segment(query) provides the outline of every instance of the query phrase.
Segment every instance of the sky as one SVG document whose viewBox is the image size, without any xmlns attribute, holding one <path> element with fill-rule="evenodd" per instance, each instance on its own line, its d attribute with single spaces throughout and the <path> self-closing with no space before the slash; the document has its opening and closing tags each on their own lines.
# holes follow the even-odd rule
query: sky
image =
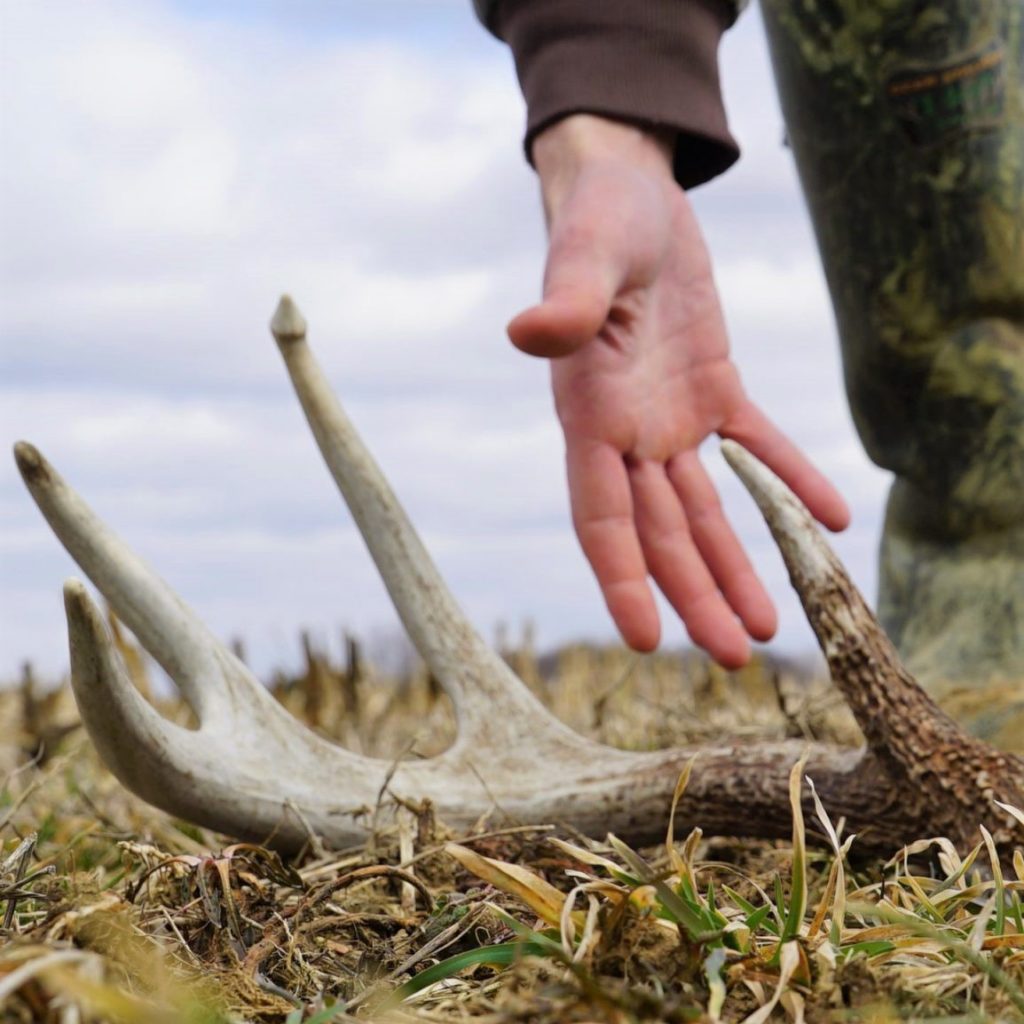
<svg viewBox="0 0 1024 1024">
<path fill-rule="evenodd" d="M 315 450 L 266 325 L 281 292 L 291 292 L 307 317 L 314 351 L 470 617 L 490 637 L 497 623 L 534 622 L 541 648 L 573 640 L 610 641 L 615 632 L 572 533 L 558 429 L 544 365 L 513 350 L 503 325 L 538 296 L 545 246 L 536 182 L 520 149 L 524 112 L 509 53 L 475 22 L 469 0 L 220 0 L 0 0 L 0 441 L 31 440 L 113 528 L 147 559 L 221 637 L 241 637 L 258 673 L 297 664 L 302 627 L 335 651 L 345 629 L 383 646 L 400 628 L 364 547 Z M 744 158 L 730 173 L 691 194 L 713 258 L 736 361 L 752 398 L 834 479 L 853 507 L 854 525 L 834 543 L 870 601 L 874 595 L 876 549 L 888 476 L 868 463 L 853 432 L 843 393 L 832 313 L 782 127 L 758 14 L 750 9 L 725 39 L 721 56 L 727 106 Z M 42 520 L 6 453 L 0 460 L 0 680 L 13 679 L 26 659 L 50 679 L 67 671 L 60 583 L 77 570 Z M 802 654 L 815 644 L 757 511 L 711 444 L 705 456 L 728 512 L 781 611 L 777 649 Z M 684 629 L 663 605 L 665 645 L 685 644 Z"/>
</svg>

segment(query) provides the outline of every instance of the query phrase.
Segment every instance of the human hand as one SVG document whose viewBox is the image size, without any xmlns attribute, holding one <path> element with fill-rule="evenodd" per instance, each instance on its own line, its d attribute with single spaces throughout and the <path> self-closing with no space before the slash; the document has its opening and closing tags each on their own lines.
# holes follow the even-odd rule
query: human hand
<svg viewBox="0 0 1024 1024">
<path fill-rule="evenodd" d="M 567 468 L 574 526 L 613 618 L 627 643 L 638 650 L 654 650 L 660 638 L 660 623 L 648 577 L 652 577 L 685 624 L 691 639 L 725 667 L 738 667 L 750 659 L 749 637 L 767 641 L 777 629 L 774 606 L 723 514 L 714 485 L 698 457 L 698 445 L 712 433 L 736 440 L 775 471 L 824 525 L 836 531 L 846 527 L 850 513 L 837 491 L 747 397 L 729 355 L 727 336 L 706 247 L 686 195 L 673 179 L 669 142 L 632 126 L 587 115 L 572 115 L 543 132 L 534 142 L 533 156 L 541 181 L 550 238 L 542 302 L 516 316 L 507 328 L 512 342 L 526 353 L 550 358 L 555 407 L 565 435 Z"/>
</svg>

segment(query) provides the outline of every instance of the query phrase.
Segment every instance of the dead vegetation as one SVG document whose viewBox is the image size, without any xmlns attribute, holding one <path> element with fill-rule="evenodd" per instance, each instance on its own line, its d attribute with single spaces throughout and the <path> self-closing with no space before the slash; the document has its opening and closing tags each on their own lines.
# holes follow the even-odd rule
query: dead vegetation
<svg viewBox="0 0 1024 1024">
<path fill-rule="evenodd" d="M 790 841 L 705 840 L 697 830 L 681 841 L 636 851 L 614 839 L 594 844 L 558 825 L 522 825 L 498 807 L 457 836 L 424 805 L 409 805 L 358 848 L 328 851 L 312 832 L 304 851 L 286 862 L 262 845 L 236 843 L 157 812 L 121 787 L 101 765 L 81 727 L 67 686 L 42 696 L 28 671 L 21 684 L 0 694 L 0 916 L 0 999 L 4 1021 L 76 1024 L 92 1021 L 142 1022 L 483 1020 L 496 1022 L 1024 1020 L 1024 854 L 1017 850 L 1008 871 L 983 831 L 970 849 L 932 836 L 888 859 L 859 857 L 857 840 L 822 808 L 804 816 L 809 787 L 798 764 L 792 775 L 793 836 Z M 589 738 L 635 750 L 698 743 L 726 734 L 752 742 L 788 738 L 851 744 L 859 735 L 838 693 L 795 667 L 764 662 L 730 676 L 689 653 L 639 657 L 627 651 L 577 647 L 543 658 L 503 642 L 504 654 L 532 691 L 565 722 Z M 278 699 L 322 735 L 368 755 L 390 758 L 426 757 L 444 748 L 454 734 L 450 705 L 424 670 L 396 679 L 379 679 L 351 644 L 346 664 L 334 665 L 307 637 L 305 673 L 273 683 Z M 143 659 L 123 635 L 117 642 L 138 690 L 152 693 Z M 190 714 L 181 702 L 159 703 L 162 713 L 180 722 Z M 685 809 L 685 772 L 676 796 Z"/>
</svg>

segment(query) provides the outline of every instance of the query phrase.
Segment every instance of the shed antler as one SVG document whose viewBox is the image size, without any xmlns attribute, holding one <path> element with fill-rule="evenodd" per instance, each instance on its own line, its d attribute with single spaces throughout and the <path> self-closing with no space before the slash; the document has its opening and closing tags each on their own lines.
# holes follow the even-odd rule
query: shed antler
<svg viewBox="0 0 1024 1024">
<path fill-rule="evenodd" d="M 436 758 L 397 764 L 357 755 L 320 738 L 291 716 L 232 653 L 221 645 L 166 584 L 111 532 L 30 444 L 19 443 L 15 454 L 25 482 L 57 536 L 113 608 L 180 688 L 200 723 L 194 731 L 164 720 L 134 689 L 116 655 L 98 610 L 79 580 L 65 584 L 73 687 L 85 724 L 108 767 L 128 788 L 166 811 L 221 831 L 295 848 L 306 840 L 308 826 L 339 847 L 365 840 L 373 808 L 429 798 L 444 822 L 465 829 L 494 807 L 523 823 L 560 822 L 598 837 L 611 831 L 638 843 L 660 839 L 679 772 L 693 755 L 700 754 L 676 824 L 721 834 L 783 838 L 789 832 L 788 775 L 806 746 L 799 742 L 739 744 L 638 753 L 616 750 L 583 739 L 553 717 L 472 628 L 441 578 L 400 505 L 332 393 L 308 348 L 303 317 L 285 296 L 270 325 L 317 443 L 368 545 L 406 630 L 457 711 L 458 739 Z M 861 835 L 861 846 L 886 849 L 934 833 L 970 843 L 983 822 L 1000 843 L 1024 843 L 1024 827 L 995 802 L 1024 806 L 1024 761 L 970 738 L 933 703 L 904 670 L 895 651 L 802 505 L 774 475 L 735 443 L 725 442 L 722 450 L 758 503 L 780 548 L 833 675 L 868 740 L 862 751 L 810 745 L 807 767 L 829 812 Z"/>
</svg>

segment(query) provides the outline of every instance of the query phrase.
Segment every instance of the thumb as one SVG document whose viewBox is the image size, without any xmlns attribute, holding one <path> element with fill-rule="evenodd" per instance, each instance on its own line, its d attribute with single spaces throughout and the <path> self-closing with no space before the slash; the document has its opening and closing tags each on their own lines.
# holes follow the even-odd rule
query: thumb
<svg viewBox="0 0 1024 1024">
<path fill-rule="evenodd" d="M 507 330 L 511 342 L 526 354 L 550 358 L 568 356 L 592 340 L 606 322 L 612 304 L 625 276 L 625 267 L 612 254 L 614 248 L 598 244 L 598 239 L 588 232 L 553 232 L 546 265 L 543 298 L 540 303 L 520 313 L 509 324 Z"/>
</svg>

